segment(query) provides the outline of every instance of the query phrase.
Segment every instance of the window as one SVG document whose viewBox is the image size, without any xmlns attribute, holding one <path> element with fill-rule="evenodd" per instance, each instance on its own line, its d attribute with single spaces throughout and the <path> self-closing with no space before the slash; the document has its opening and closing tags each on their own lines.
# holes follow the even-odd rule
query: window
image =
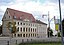
<svg viewBox="0 0 64 45">
<path fill-rule="evenodd" d="M 31 36 L 32 38 L 32 33 Z"/>
<path fill-rule="evenodd" d="M 35 31 L 36 33 L 36 28 Z"/>
<path fill-rule="evenodd" d="M 18 24 L 19 26 L 19 21 Z"/>
<path fill-rule="evenodd" d="M 30 33 L 30 29 L 29 27 L 29 31 Z"/>
<path fill-rule="evenodd" d="M 13 18 L 16 18 L 16 16 L 13 16 Z"/>
<path fill-rule="evenodd" d="M 23 29 L 23 32 L 25 32 L 25 26 Z"/>
<path fill-rule="evenodd" d="M 21 36 L 22 38 L 22 33 Z"/>
<path fill-rule="evenodd" d="M 25 25 L 25 23 L 22 24 Z"/>
<path fill-rule="evenodd" d="M 22 26 L 21 28 L 21 33 L 22 31 Z"/>
<path fill-rule="evenodd" d="M 23 34 L 23 37 L 25 37 L 25 34 Z"/>
<path fill-rule="evenodd" d="M 33 31 L 34 33 L 34 29 L 33 27 Z"/>
<path fill-rule="evenodd" d="M 17 31 L 19 31 L 19 27 L 18 26 Z"/>
<path fill-rule="evenodd" d="M 19 18 L 22 19 L 22 17 Z"/>
<path fill-rule="evenodd" d="M 32 33 L 32 29 L 31 27 L 31 31 Z"/>
<path fill-rule="evenodd" d="M 34 33 L 33 36 L 34 38 Z"/>
<path fill-rule="evenodd" d="M 22 23 L 21 24 L 22 26 Z"/>
<path fill-rule="evenodd" d="M 20 37 L 19 33 L 18 36 L 19 37 Z"/>
<path fill-rule="evenodd" d="M 27 33 L 27 29 L 26 27 L 26 31 Z"/>
<path fill-rule="evenodd" d="M 32 27 L 32 24 L 31 25 Z"/>
</svg>

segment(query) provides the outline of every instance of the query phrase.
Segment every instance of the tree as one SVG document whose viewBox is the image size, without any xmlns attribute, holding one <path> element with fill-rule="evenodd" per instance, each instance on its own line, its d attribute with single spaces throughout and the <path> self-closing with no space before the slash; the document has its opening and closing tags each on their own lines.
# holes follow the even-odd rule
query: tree
<svg viewBox="0 0 64 45">
<path fill-rule="evenodd" d="M 60 32 L 58 32 L 58 37 L 61 37 Z"/>
<path fill-rule="evenodd" d="M 49 37 L 53 36 L 53 31 L 54 30 L 50 29 L 50 27 L 47 28 L 47 33 L 48 37 Z"/>
<path fill-rule="evenodd" d="M 16 31 L 16 29 L 15 22 L 11 23 L 13 22 L 8 22 L 7 27 L 8 27 L 8 31 L 9 29 L 11 33 L 15 33 Z"/>
<path fill-rule="evenodd" d="M 2 34 L 2 24 L 0 27 L 0 34 Z"/>
<path fill-rule="evenodd" d="M 64 38 L 64 18 L 62 21 L 62 25 L 63 35 Z"/>
</svg>

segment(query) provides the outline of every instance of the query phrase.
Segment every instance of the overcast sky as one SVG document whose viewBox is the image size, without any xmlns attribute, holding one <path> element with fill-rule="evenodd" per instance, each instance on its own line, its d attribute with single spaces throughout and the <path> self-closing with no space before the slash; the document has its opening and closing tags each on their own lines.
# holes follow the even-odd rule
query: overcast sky
<svg viewBox="0 0 64 45">
<path fill-rule="evenodd" d="M 56 16 L 56 18 L 59 18 L 59 11 L 58 0 L 0 0 L 0 24 L 2 24 L 2 20 L 1 22 L 3 16 L 6 9 L 6 8 L 10 8 L 22 11 L 27 12 L 33 14 L 33 15 L 35 18 L 36 19 L 40 20 L 47 23 L 47 16 L 43 18 L 42 17 L 43 13 L 44 14 L 48 15 L 48 11 L 49 11 L 50 19 L 54 17 L 52 16 Z M 64 0 L 61 0 L 61 4 L 62 14 L 62 19 L 64 15 Z M 54 22 L 52 20 L 51 22 L 51 29 L 52 27 L 54 30 L 54 26 L 53 27 L 52 25 L 54 25 Z"/>
</svg>

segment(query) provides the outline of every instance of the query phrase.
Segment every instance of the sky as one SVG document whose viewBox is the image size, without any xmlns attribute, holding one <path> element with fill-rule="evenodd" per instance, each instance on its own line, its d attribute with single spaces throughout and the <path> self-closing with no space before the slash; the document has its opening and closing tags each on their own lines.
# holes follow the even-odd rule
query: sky
<svg viewBox="0 0 64 45">
<path fill-rule="evenodd" d="M 56 19 L 59 19 L 60 15 L 59 17 L 59 11 L 58 0 L 0 0 L 0 24 L 2 24 L 2 18 L 7 8 L 10 8 L 15 9 L 21 11 L 27 12 L 33 14 L 33 15 L 35 18 L 36 19 L 41 20 L 43 22 L 48 23 L 48 22 L 47 19 L 48 21 L 48 16 L 44 16 L 42 19 L 42 15 L 48 15 L 48 11 L 49 11 L 50 19 L 52 19 L 55 15 Z M 63 19 L 64 13 L 64 0 L 61 0 L 61 8 L 62 12 L 61 10 L 62 15 L 62 19 Z M 51 23 L 50 27 L 54 30 L 55 29 L 54 24 L 54 20 L 53 20 L 49 23 Z M 53 26 L 52 27 L 52 25 L 53 25 Z"/>
</svg>

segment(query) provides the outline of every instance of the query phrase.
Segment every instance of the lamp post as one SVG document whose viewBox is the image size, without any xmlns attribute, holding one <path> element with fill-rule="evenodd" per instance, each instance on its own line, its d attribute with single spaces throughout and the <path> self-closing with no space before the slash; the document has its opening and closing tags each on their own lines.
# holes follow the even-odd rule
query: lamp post
<svg viewBox="0 0 64 45">
<path fill-rule="evenodd" d="M 48 32 L 49 35 L 47 36 L 50 37 L 50 30 L 49 32 L 50 27 L 50 23 L 54 18 L 55 20 L 55 15 L 51 20 L 49 16 L 49 12 L 48 10 L 48 15 L 42 15 L 44 16 L 48 16 L 48 29 L 49 27 Z"/>
<path fill-rule="evenodd" d="M 60 20 L 60 24 L 61 36 L 61 41 L 62 45 L 63 45 L 63 34 L 62 25 L 62 21 L 61 17 L 62 19 L 61 14 L 61 9 L 60 0 L 58 0 L 59 2 L 59 8 Z"/>
</svg>

